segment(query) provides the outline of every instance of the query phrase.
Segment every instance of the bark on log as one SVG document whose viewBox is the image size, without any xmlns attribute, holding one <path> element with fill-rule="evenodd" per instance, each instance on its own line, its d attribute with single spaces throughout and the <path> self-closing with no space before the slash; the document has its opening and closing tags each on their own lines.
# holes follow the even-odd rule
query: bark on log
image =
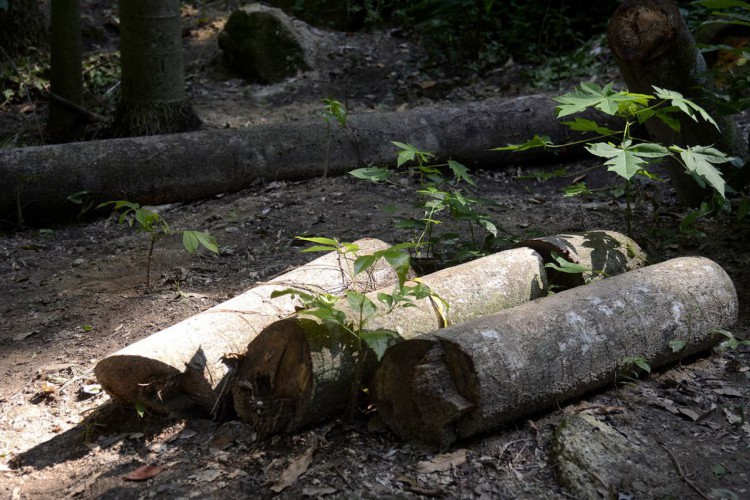
<svg viewBox="0 0 750 500">
<path fill-rule="evenodd" d="M 349 333 L 330 324 L 321 324 L 310 319 L 294 317 L 268 325 L 250 344 L 244 359 L 236 371 L 236 380 L 231 384 L 235 410 L 240 419 L 254 425 L 259 435 L 264 436 L 283 431 L 291 431 L 313 423 L 343 408 L 348 401 L 353 381 L 358 347 L 356 339 Z M 532 300 L 545 293 L 546 285 L 542 258 L 529 248 L 519 248 L 499 253 L 422 277 L 421 281 L 450 304 L 449 321 L 458 323 Z M 374 319 L 366 325 L 368 330 L 386 330 L 397 333 L 404 340 L 445 326 L 430 298 L 415 302 L 415 307 L 396 308 L 389 314 Z M 343 307 L 349 319 L 356 320 L 357 313 Z M 378 290 L 367 295 L 376 303 Z M 374 364 L 365 370 L 364 378 L 374 370 Z"/>
<path fill-rule="evenodd" d="M 494 429 L 504 424 L 611 383 L 625 356 L 642 356 L 655 368 L 709 348 L 718 341 L 714 328 L 729 328 L 736 321 L 738 308 L 737 295 L 731 280 L 720 266 L 705 258 L 686 257 L 651 266 L 544 298 L 489 316 L 400 343 L 388 349 L 377 371 L 375 387 L 378 408 L 384 422 L 401 438 L 445 447 L 456 440 Z M 686 341 L 683 351 L 674 353 L 669 344 L 674 338 Z"/>
<path fill-rule="evenodd" d="M 315 120 L 257 126 L 245 129 L 211 130 L 181 134 L 0 150 L 0 220 L 17 220 L 19 210 L 27 221 L 46 220 L 68 214 L 77 215 L 80 207 L 66 201 L 71 194 L 86 192 L 91 203 L 122 199 L 152 205 L 205 198 L 224 192 L 242 190 L 258 179 L 304 179 L 324 174 L 337 175 L 368 164 L 395 165 L 396 151 L 390 140 L 407 142 L 445 158 L 449 157 L 471 168 L 514 164 L 553 158 L 552 153 L 537 149 L 520 153 L 487 151 L 492 147 L 524 142 L 535 134 L 548 135 L 556 142 L 565 142 L 568 132 L 554 117 L 554 103 L 545 94 L 452 105 L 439 105 L 398 112 L 350 115 L 346 129 L 338 126 L 327 127 L 321 120 Z"/>
<path fill-rule="evenodd" d="M 615 12 L 608 27 L 608 41 L 628 88 L 631 92 L 651 94 L 654 86 L 677 91 L 702 105 L 716 121 L 720 130 L 701 119 L 695 121 L 683 114 L 679 116 L 682 131 L 676 132 L 657 119 L 650 119 L 645 125 L 652 138 L 666 146 L 675 144 L 682 146 L 712 145 L 726 154 L 748 159 L 747 142 L 742 138 L 732 117 L 718 115 L 716 107 L 706 100 L 702 89 L 715 86 L 706 73 L 708 67 L 676 5 L 671 0 L 625 0 Z M 701 201 L 702 190 L 677 162 L 668 162 L 666 167 L 678 195 L 684 204 L 694 205 Z M 737 171 L 726 164 L 723 168 L 726 178 L 731 178 Z"/>
<path fill-rule="evenodd" d="M 375 266 L 371 273 L 362 273 L 353 283 L 348 273 L 341 271 L 353 265 L 333 251 L 264 284 L 260 284 L 233 298 L 137 342 L 105 358 L 96 365 L 94 372 L 105 391 L 118 400 L 125 403 L 140 402 L 161 414 L 182 409 L 192 401 L 210 412 L 225 384 L 221 382 L 229 369 L 222 358 L 233 353 L 242 353 L 250 341 L 268 324 L 293 314 L 302 303 L 287 296 L 270 300 L 271 292 L 292 287 L 317 292 L 340 294 L 349 289 L 364 291 L 386 286 L 397 282 L 396 274 L 391 267 L 384 264 Z M 365 255 L 389 246 L 377 239 L 363 239 L 355 242 L 360 248 L 359 255 Z"/>
<path fill-rule="evenodd" d="M 613 231 L 595 230 L 583 233 L 565 234 L 531 239 L 520 242 L 515 246 L 532 248 L 541 255 L 545 263 L 557 264 L 552 255 L 554 253 L 573 263 L 579 264 L 589 271 L 581 273 L 573 273 L 559 272 L 551 268 L 547 268 L 547 280 L 550 286 L 566 289 L 608 276 L 618 275 L 645 265 L 647 257 L 635 241 L 624 235 Z"/>
<path fill-rule="evenodd" d="M 350 334 L 308 319 L 291 318 L 270 325 L 250 344 L 243 362 L 236 372 L 237 379 L 233 386 L 234 408 L 242 420 L 253 424 L 260 435 L 295 430 L 320 420 L 346 405 L 353 379 L 357 346 Z M 542 259 L 533 249 L 539 248 L 549 256 L 551 250 L 587 266 L 606 270 L 609 275 L 622 273 L 643 265 L 646 257 L 634 241 L 618 233 L 606 231 L 593 231 L 579 235 L 562 235 L 523 242 L 517 248 L 422 277 L 421 281 L 449 304 L 448 323 L 454 325 L 497 312 L 540 297 L 545 293 L 547 278 Z M 442 328 L 443 322 L 429 298 L 415 303 L 416 307 L 399 308 L 368 323 L 366 329 L 393 331 L 402 339 L 407 339 Z M 581 275 L 565 274 L 569 278 L 568 287 L 585 283 Z M 356 319 L 356 313 L 344 309 L 351 320 Z M 376 302 L 377 292 L 372 292 L 369 297 Z"/>
</svg>

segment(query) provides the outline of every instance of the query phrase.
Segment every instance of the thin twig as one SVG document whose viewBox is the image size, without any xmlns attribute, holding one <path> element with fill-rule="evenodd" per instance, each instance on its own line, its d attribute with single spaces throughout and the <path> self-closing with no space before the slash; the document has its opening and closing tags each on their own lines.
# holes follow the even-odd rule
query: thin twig
<svg viewBox="0 0 750 500">
<path fill-rule="evenodd" d="M 660 443 L 660 446 L 666 451 L 670 458 L 678 474 L 678 477 L 684 482 L 692 489 L 702 498 L 706 500 L 710 500 L 711 497 L 708 496 L 689 479 L 686 474 L 684 470 L 672 452 L 664 444 Z"/>
</svg>

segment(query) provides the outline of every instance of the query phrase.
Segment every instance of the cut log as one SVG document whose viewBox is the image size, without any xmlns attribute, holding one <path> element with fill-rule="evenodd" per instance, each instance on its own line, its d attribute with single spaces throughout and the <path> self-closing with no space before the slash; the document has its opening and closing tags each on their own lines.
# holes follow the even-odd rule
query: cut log
<svg viewBox="0 0 750 500">
<path fill-rule="evenodd" d="M 652 139 L 666 146 L 713 146 L 730 156 L 736 156 L 746 159 L 748 154 L 746 141 L 740 136 L 735 122 L 731 117 L 718 115 L 716 107 L 706 100 L 702 89 L 715 87 L 707 72 L 706 63 L 675 3 L 669 0 L 625 0 L 615 12 L 608 27 L 608 41 L 629 91 L 638 93 L 653 94 L 653 86 L 677 91 L 701 104 L 718 123 L 720 130 L 702 119 L 696 121 L 683 114 L 680 115 L 681 132 L 676 132 L 658 119 L 650 119 L 645 125 Z M 677 162 L 669 162 L 666 166 L 677 193 L 683 203 L 694 205 L 701 200 L 701 189 Z M 728 166 L 724 166 L 725 177 L 732 177 L 737 171 Z"/>
<path fill-rule="evenodd" d="M 105 391 L 118 400 L 125 403 L 140 402 L 159 413 L 168 413 L 176 409 L 183 409 L 190 401 L 198 403 L 204 410 L 211 411 L 219 394 L 225 386 L 221 383 L 228 371 L 227 360 L 231 366 L 232 353 L 243 353 L 249 342 L 268 324 L 293 314 L 301 305 L 300 301 L 287 296 L 271 300 L 271 293 L 292 287 L 313 292 L 323 292 L 340 295 L 347 290 L 369 291 L 397 282 L 397 276 L 391 267 L 383 263 L 375 266 L 370 273 L 361 273 L 353 283 L 350 278 L 351 274 L 341 270 L 351 268 L 352 260 L 332 252 L 263 284 L 258 285 L 231 299 L 137 342 L 105 358 L 96 365 L 94 372 Z M 359 255 L 365 255 L 389 247 L 386 243 L 372 238 L 355 241 L 360 248 Z"/>
<path fill-rule="evenodd" d="M 243 362 L 236 372 L 237 380 L 233 384 L 234 407 L 239 418 L 253 424 L 260 435 L 295 430 L 318 421 L 345 406 L 354 377 L 355 360 L 358 346 L 351 334 L 309 319 L 291 318 L 270 325 L 251 343 Z M 544 261 L 532 249 L 539 248 L 549 256 L 551 250 L 586 266 L 606 270 L 610 276 L 644 265 L 645 255 L 634 241 L 618 233 L 606 231 L 594 231 L 577 235 L 562 235 L 523 242 L 518 248 L 500 253 L 422 277 L 421 281 L 449 304 L 448 323 L 454 325 L 497 312 L 545 295 L 548 269 L 543 268 Z M 430 298 L 415 303 L 415 307 L 398 308 L 389 314 L 374 318 L 366 327 L 368 331 L 390 331 L 398 334 L 397 340 L 412 338 L 441 328 L 445 325 Z M 582 275 L 566 274 L 569 278 L 568 287 L 584 283 Z M 355 313 L 342 307 L 352 321 L 356 319 Z M 371 366 L 364 371 L 365 379 L 373 371 Z M 378 292 L 372 292 L 369 297 L 376 302 Z"/>
<path fill-rule="evenodd" d="M 262 436 L 284 431 L 291 431 L 313 423 L 343 408 L 348 402 L 354 377 L 358 343 L 352 334 L 329 323 L 321 324 L 310 319 L 294 317 L 271 324 L 252 341 L 242 362 L 236 371 L 236 379 L 232 384 L 234 406 L 239 419 L 254 425 L 256 431 Z M 542 258 L 529 248 L 519 248 L 499 253 L 422 277 L 421 281 L 450 305 L 449 320 L 458 323 L 534 299 L 545 293 L 546 286 Z M 386 330 L 397 333 L 402 340 L 441 328 L 444 322 L 430 298 L 415 302 L 414 307 L 396 308 L 389 314 L 375 318 L 367 324 L 367 331 Z M 352 321 L 356 319 L 357 313 L 342 307 Z M 365 369 L 364 378 L 375 369 L 373 365 Z M 377 304 L 377 291 L 368 295 Z"/>
<path fill-rule="evenodd" d="M 533 249 L 542 256 L 545 264 L 558 264 L 553 257 L 553 253 L 583 267 L 587 271 L 580 273 L 559 272 L 552 268 L 547 268 L 547 280 L 551 287 L 567 289 L 609 276 L 621 274 L 644 266 L 646 262 L 646 256 L 637 243 L 623 234 L 612 231 L 595 230 L 582 233 L 567 234 L 529 239 L 518 243 L 515 247 L 527 247 Z"/>
<path fill-rule="evenodd" d="M 565 142 L 570 131 L 558 123 L 554 113 L 555 103 L 545 94 L 451 105 L 439 105 L 398 112 L 350 114 L 346 127 L 327 127 L 319 120 L 263 125 L 240 129 L 210 130 L 181 134 L 0 150 L 0 220 L 18 220 L 19 210 L 27 221 L 48 220 L 68 214 L 77 215 L 81 207 L 66 201 L 71 194 L 85 192 L 92 206 L 105 201 L 125 199 L 147 205 L 156 205 L 178 201 L 189 201 L 247 188 L 257 179 L 296 180 L 329 174 L 338 175 L 368 164 L 395 165 L 396 149 L 391 140 L 406 142 L 444 158 L 451 158 L 471 168 L 516 164 L 560 157 L 539 148 L 519 153 L 487 151 L 491 148 L 511 143 L 522 143 L 535 134 L 549 135 L 556 144 Z"/>
<path fill-rule="evenodd" d="M 378 408 L 384 422 L 401 438 L 428 443 L 440 447 L 449 445 L 456 440 L 489 431 L 526 415 L 553 407 L 557 404 L 613 382 L 626 357 L 642 357 L 655 368 L 710 348 L 719 340 L 713 329 L 731 327 L 736 320 L 738 308 L 737 295 L 731 280 L 720 266 L 705 258 L 686 256 L 569 290 L 469 322 L 396 344 L 388 349 L 377 371 L 374 387 Z M 675 353 L 670 345 L 671 340 L 683 340 L 686 347 Z"/>
</svg>

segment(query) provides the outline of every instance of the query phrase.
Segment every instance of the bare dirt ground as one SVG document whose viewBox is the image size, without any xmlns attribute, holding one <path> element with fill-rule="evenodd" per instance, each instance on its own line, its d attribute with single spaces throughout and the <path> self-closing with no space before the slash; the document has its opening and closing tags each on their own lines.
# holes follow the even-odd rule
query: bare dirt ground
<svg viewBox="0 0 750 500">
<path fill-rule="evenodd" d="M 393 227 L 394 216 L 415 213 L 412 184 L 369 184 L 346 176 L 297 182 L 269 182 L 195 203 L 160 207 L 161 214 L 174 228 L 210 231 L 217 238 L 222 253 L 186 253 L 177 237 L 161 240 L 155 252 L 150 290 L 144 285 L 147 238 L 109 218 L 51 228 L 25 228 L 0 235 L 0 465 L 0 495 L 5 498 L 124 498 L 317 497 L 572 498 L 556 481 L 549 453 L 551 432 L 564 415 L 586 411 L 594 414 L 638 446 L 642 453 L 629 458 L 631 463 L 648 463 L 652 456 L 669 457 L 658 486 L 635 477 L 619 485 L 597 476 L 603 498 L 750 498 L 750 426 L 746 409 L 750 390 L 750 349 L 707 353 L 625 387 L 613 387 L 445 450 L 433 450 L 400 442 L 369 415 L 348 426 L 337 419 L 300 433 L 255 442 L 251 430 L 236 422 L 220 424 L 200 418 L 139 417 L 134 408 L 115 405 L 105 394 L 87 394 L 95 363 L 106 355 L 310 259 L 293 239 L 297 235 L 323 235 L 347 241 L 370 236 L 395 243 L 411 236 Z M 284 120 L 320 113 L 320 99 L 330 96 L 346 101 L 352 112 L 409 107 L 441 99 L 457 101 L 525 90 L 513 66 L 480 79 L 438 80 L 422 70 L 424 55 L 417 46 L 395 35 L 337 35 L 330 66 L 274 86 L 262 87 L 218 78 L 212 62 L 220 18 L 200 23 L 187 17 L 188 70 L 196 107 L 209 127 L 234 126 Z M 495 170 L 473 172 L 481 195 L 497 203 L 487 210 L 503 230 L 514 237 L 600 229 L 625 231 L 624 201 L 607 190 L 585 198 L 564 198 L 561 193 L 565 178 L 543 182 L 519 176 L 561 168 L 560 164 L 532 167 L 503 166 Z M 698 221 L 705 237 L 688 236 L 679 232 L 680 210 L 668 185 L 652 184 L 642 187 L 634 213 L 634 236 L 655 262 L 682 255 L 701 255 L 718 261 L 734 279 L 740 298 L 740 320 L 733 332 L 738 338 L 750 338 L 749 228 L 726 216 Z M 141 482 L 126 479 L 143 465 L 156 465 L 158 474 Z M 427 472 L 442 451 L 455 452 L 444 471 Z M 588 173 L 592 188 L 616 183 L 606 175 Z M 309 468 L 297 480 L 285 480 L 284 472 L 304 464 Z M 565 165 L 572 173 L 593 165 L 585 162 Z"/>
</svg>

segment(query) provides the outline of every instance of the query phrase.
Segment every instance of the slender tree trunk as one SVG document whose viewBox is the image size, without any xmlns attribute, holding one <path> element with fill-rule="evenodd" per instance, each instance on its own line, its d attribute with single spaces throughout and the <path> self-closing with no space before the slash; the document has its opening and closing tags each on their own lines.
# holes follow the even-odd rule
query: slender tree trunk
<svg viewBox="0 0 750 500">
<path fill-rule="evenodd" d="M 109 128 L 108 135 L 119 137 L 153 135 L 184 132 L 198 129 L 201 123 L 186 97 L 184 86 L 184 71 L 180 19 L 180 0 L 121 0 L 120 5 L 121 36 L 122 96 L 113 124 Z"/>
<path fill-rule="evenodd" d="M 81 107 L 83 103 L 82 46 L 80 23 L 80 0 L 51 0 L 51 45 L 50 49 L 51 83 L 51 92 Z M 73 112 L 56 100 L 50 100 L 47 126 L 50 137 L 55 141 L 63 141 L 74 138 L 82 123 L 79 114 Z"/>
</svg>

